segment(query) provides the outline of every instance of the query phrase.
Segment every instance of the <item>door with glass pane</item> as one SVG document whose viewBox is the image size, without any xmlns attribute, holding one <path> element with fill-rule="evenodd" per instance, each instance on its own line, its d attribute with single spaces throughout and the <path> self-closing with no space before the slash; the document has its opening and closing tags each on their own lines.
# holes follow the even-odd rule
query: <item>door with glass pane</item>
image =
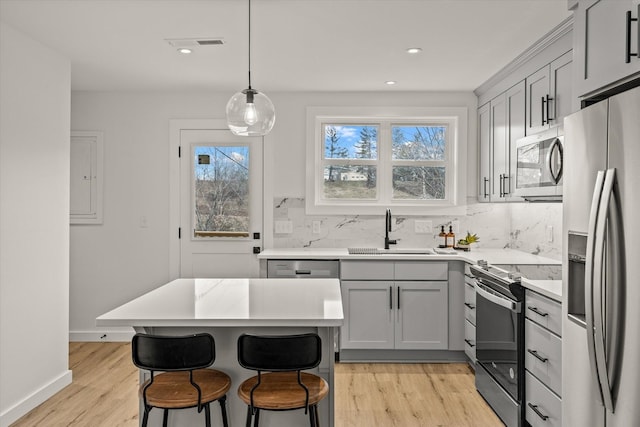
<svg viewBox="0 0 640 427">
<path fill-rule="evenodd" d="M 262 137 L 236 137 L 228 130 L 189 130 L 181 129 L 180 137 L 180 277 L 259 277 L 259 263 L 253 251 L 253 247 L 261 247 L 262 229 Z"/>
</svg>

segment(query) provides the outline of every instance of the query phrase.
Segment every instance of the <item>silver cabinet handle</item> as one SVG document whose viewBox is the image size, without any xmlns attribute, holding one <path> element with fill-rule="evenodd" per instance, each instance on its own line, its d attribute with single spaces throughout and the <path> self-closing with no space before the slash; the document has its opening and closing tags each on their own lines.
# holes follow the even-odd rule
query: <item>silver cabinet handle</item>
<svg viewBox="0 0 640 427">
<path fill-rule="evenodd" d="M 527 349 L 528 354 L 529 353 L 542 362 L 545 363 L 548 361 L 548 358 L 543 358 L 545 357 L 540 356 L 536 350 Z"/>
<path fill-rule="evenodd" d="M 539 411 L 538 406 L 539 405 L 534 405 L 530 403 L 528 403 L 528 406 L 544 421 L 545 421 L 550 417 L 546 415 Z"/>
<path fill-rule="evenodd" d="M 473 348 L 474 346 L 475 348 L 475 345 L 472 341 L 468 339 L 464 339 L 464 340 L 469 346 Z"/>
<path fill-rule="evenodd" d="M 473 310 L 475 309 L 475 306 L 469 303 L 466 303 L 465 301 L 464 305 L 470 309 Z"/>
<path fill-rule="evenodd" d="M 527 309 L 542 317 L 547 317 L 548 315 L 548 313 L 540 311 L 537 307 L 533 306 L 528 306 Z"/>
<path fill-rule="evenodd" d="M 484 177 L 483 188 L 483 197 L 486 198 L 488 197 L 487 188 L 487 184 L 489 180 L 488 178 Z"/>
</svg>

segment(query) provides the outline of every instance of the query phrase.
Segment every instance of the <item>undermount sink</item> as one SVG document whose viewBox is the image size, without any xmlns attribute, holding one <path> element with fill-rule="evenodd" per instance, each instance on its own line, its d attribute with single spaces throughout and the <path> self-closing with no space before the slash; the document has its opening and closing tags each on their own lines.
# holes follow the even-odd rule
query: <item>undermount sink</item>
<svg viewBox="0 0 640 427">
<path fill-rule="evenodd" d="M 434 253 L 432 249 L 428 248 L 393 248 L 389 249 L 375 248 L 348 248 L 348 254 L 371 255 L 398 254 L 405 254 L 428 255 L 433 255 Z"/>
</svg>

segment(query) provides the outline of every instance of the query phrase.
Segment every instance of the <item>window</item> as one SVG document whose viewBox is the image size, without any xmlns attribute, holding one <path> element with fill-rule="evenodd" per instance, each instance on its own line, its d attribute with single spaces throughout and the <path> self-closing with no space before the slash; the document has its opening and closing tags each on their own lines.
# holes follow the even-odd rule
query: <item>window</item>
<svg viewBox="0 0 640 427">
<path fill-rule="evenodd" d="M 437 208 L 440 214 L 443 208 L 451 208 L 462 204 L 466 196 L 463 186 L 466 182 L 459 127 L 466 126 L 466 108 L 420 109 L 396 109 L 411 114 L 394 116 L 386 116 L 347 114 L 322 114 L 330 108 L 308 108 L 307 193 L 307 213 L 314 214 L 324 213 L 333 214 L 353 213 L 368 214 L 379 213 L 382 207 L 397 207 L 400 212 L 425 214 L 425 207 Z M 353 112 L 368 110 L 353 108 Z"/>
<path fill-rule="evenodd" d="M 194 237 L 198 238 L 217 237 L 249 237 L 249 146 L 201 145 L 194 145 L 194 164 L 193 199 L 194 229 Z"/>
</svg>

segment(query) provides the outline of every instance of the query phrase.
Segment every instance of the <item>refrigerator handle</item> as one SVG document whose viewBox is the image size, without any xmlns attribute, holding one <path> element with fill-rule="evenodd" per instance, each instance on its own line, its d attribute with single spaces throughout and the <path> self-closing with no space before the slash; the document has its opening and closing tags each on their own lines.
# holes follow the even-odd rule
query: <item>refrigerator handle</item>
<svg viewBox="0 0 640 427">
<path fill-rule="evenodd" d="M 601 397 L 602 395 L 602 388 L 599 380 L 598 367 L 595 355 L 594 320 L 593 300 L 594 294 L 594 252 L 598 239 L 596 235 L 596 228 L 599 212 L 599 208 L 600 200 L 602 195 L 605 171 L 598 171 L 594 188 L 587 233 L 587 241 L 585 267 L 585 318 L 587 341 L 588 353 L 591 371 L 591 376 L 594 380 Z"/>
<path fill-rule="evenodd" d="M 615 169 L 608 169 L 605 173 L 604 181 L 598 210 L 599 212 L 596 225 L 596 239 L 593 257 L 593 298 L 592 303 L 594 326 L 595 357 L 604 406 L 610 411 L 614 412 L 614 407 L 611 390 L 611 380 L 606 357 L 605 312 L 603 296 L 608 282 L 604 279 L 605 269 L 605 247 L 607 243 L 607 226 L 610 212 L 609 208 L 613 193 L 613 185 L 615 181 Z"/>
</svg>

